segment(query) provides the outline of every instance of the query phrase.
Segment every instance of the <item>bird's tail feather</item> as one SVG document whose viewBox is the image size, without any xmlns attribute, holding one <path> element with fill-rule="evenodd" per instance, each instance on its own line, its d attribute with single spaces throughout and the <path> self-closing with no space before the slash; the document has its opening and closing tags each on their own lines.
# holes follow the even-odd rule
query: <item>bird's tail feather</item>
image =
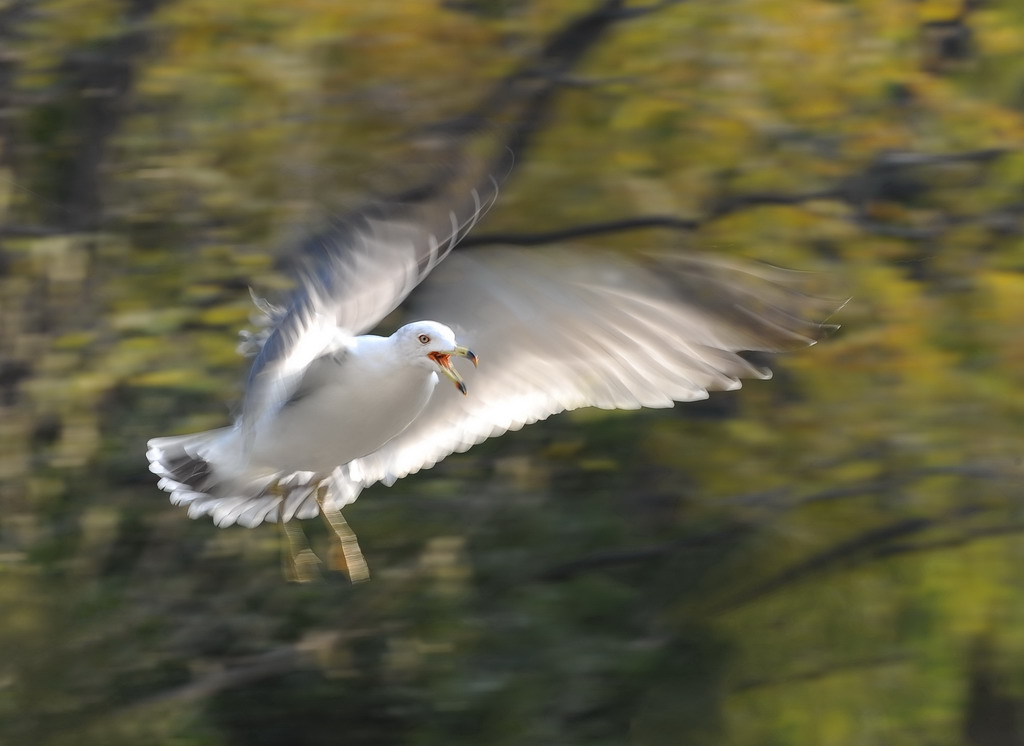
<svg viewBox="0 0 1024 746">
<path fill-rule="evenodd" d="M 266 521 L 314 518 L 319 512 L 316 492 L 320 481 L 313 473 L 301 472 L 288 475 L 264 470 L 233 471 L 223 468 L 223 452 L 233 433 L 233 428 L 222 428 L 190 435 L 155 438 L 148 442 L 147 456 L 151 471 L 160 477 L 158 486 L 169 493 L 172 504 L 188 506 L 188 514 L 193 519 L 209 514 L 218 528 L 236 524 L 252 527 Z"/>
</svg>

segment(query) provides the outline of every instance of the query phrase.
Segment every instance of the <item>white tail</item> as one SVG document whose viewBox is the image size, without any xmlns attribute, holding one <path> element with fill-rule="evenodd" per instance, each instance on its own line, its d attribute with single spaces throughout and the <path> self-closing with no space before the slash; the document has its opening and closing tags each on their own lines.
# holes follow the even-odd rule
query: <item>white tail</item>
<svg viewBox="0 0 1024 746">
<path fill-rule="evenodd" d="M 299 473 L 286 476 L 264 470 L 239 473 L 222 465 L 238 459 L 219 459 L 238 437 L 235 428 L 229 427 L 189 435 L 154 438 L 148 442 L 147 457 L 150 463 L 150 471 L 160 477 L 158 487 L 170 493 L 171 504 L 188 506 L 188 516 L 194 519 L 209 514 L 218 528 L 236 524 L 253 527 L 265 521 L 275 522 L 283 520 L 312 518 L 320 512 L 315 493 L 319 482 L 312 474 Z"/>
</svg>

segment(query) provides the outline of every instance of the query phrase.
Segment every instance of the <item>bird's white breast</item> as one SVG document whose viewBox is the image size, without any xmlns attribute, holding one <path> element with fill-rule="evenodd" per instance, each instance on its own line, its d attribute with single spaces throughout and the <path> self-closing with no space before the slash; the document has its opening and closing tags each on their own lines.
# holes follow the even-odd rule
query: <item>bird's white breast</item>
<svg viewBox="0 0 1024 746">
<path fill-rule="evenodd" d="M 398 364 L 388 354 L 384 338 L 370 338 L 380 342 L 364 343 L 355 353 L 344 356 L 336 362 L 329 359 L 318 361 L 317 384 L 314 390 L 287 405 L 257 433 L 252 452 L 252 463 L 287 472 L 308 471 L 326 474 L 338 466 L 375 451 L 408 427 L 425 408 L 437 384 L 437 375 L 428 369 Z"/>
</svg>

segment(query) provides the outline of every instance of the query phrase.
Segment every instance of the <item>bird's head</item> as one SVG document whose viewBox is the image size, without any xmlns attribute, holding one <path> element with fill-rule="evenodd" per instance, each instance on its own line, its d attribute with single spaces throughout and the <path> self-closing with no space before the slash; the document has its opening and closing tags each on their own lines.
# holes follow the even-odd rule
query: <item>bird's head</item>
<svg viewBox="0 0 1024 746">
<path fill-rule="evenodd" d="M 471 350 L 457 344 L 455 333 L 448 327 L 435 321 L 419 321 L 401 327 L 394 335 L 401 349 L 416 366 L 440 372 L 454 383 L 457 389 L 465 395 L 467 390 L 462 378 L 452 364 L 451 358 L 455 356 L 468 358 L 476 367 L 478 359 Z"/>
</svg>

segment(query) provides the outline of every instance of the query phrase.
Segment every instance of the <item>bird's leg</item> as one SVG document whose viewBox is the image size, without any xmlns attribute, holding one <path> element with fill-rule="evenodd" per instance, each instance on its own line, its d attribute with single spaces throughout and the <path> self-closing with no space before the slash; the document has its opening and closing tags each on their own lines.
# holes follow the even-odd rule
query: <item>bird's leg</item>
<svg viewBox="0 0 1024 746">
<path fill-rule="evenodd" d="M 322 578 L 319 569 L 321 561 L 310 548 L 307 537 L 299 524 L 285 520 L 285 499 L 282 495 L 279 511 L 279 524 L 282 534 L 282 555 L 283 573 L 287 582 L 298 583 L 306 583 Z"/>
<path fill-rule="evenodd" d="M 352 583 L 363 582 L 369 579 L 369 571 L 355 534 L 339 510 L 327 507 L 325 503 L 327 488 L 324 484 L 317 488 L 317 499 L 323 520 L 329 528 L 332 539 L 329 569 L 345 571 Z"/>
</svg>

